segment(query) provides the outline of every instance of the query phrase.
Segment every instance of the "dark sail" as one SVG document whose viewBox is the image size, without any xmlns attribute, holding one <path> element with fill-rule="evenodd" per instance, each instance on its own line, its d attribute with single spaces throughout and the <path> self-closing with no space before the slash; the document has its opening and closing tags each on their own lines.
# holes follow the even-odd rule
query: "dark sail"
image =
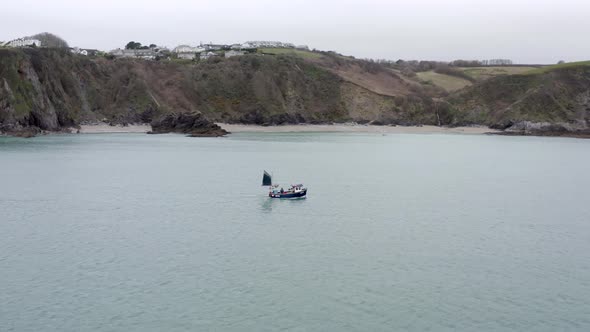
<svg viewBox="0 0 590 332">
<path fill-rule="evenodd" d="M 270 174 L 265 171 L 264 171 L 262 183 L 262 186 L 271 186 L 272 184 L 272 179 Z"/>
</svg>

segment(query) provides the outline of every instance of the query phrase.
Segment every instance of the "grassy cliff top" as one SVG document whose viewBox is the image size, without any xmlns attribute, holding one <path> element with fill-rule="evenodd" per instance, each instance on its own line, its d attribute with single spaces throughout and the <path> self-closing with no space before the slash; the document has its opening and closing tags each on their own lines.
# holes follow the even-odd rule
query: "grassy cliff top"
<svg viewBox="0 0 590 332">
<path fill-rule="evenodd" d="M 259 50 L 258 48 L 258 53 L 265 54 L 277 55 L 282 54 L 289 54 L 299 56 L 303 58 L 319 58 L 323 56 L 320 53 L 303 50 L 287 48 L 260 48 Z"/>
<path fill-rule="evenodd" d="M 503 75 L 507 75 L 520 74 L 528 72 L 537 69 L 537 67 L 529 66 L 488 66 L 484 67 L 464 67 L 458 68 L 466 74 L 479 81 L 491 78 L 496 76 Z"/>
<path fill-rule="evenodd" d="M 590 61 L 581 61 L 577 62 L 572 62 L 559 64 L 548 66 L 538 68 L 522 73 L 525 74 L 541 74 L 550 72 L 555 70 L 566 69 L 570 69 L 582 67 L 589 67 L 590 65 Z"/>
</svg>

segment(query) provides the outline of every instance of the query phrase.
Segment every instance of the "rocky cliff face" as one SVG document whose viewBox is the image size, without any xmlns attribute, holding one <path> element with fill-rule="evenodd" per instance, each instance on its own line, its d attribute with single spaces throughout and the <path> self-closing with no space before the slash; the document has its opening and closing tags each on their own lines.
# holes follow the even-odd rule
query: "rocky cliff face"
<svg viewBox="0 0 590 332">
<path fill-rule="evenodd" d="M 222 122 L 270 125 L 304 123 L 324 123 L 353 121 L 364 122 L 377 121 L 384 124 L 427 123 L 435 124 L 434 114 L 428 110 L 429 98 L 425 96 L 404 96 L 394 97 L 377 93 L 361 85 L 347 81 L 335 74 L 333 69 L 293 56 L 250 55 L 226 59 L 219 58 L 196 64 L 131 60 L 109 60 L 101 58 L 92 59 L 53 49 L 0 49 L 0 130 L 6 132 L 56 130 L 84 123 L 102 121 L 119 124 L 132 123 L 148 123 L 164 114 L 200 111 L 208 120 Z"/>
<path fill-rule="evenodd" d="M 84 121 L 92 122 L 104 120 L 120 123 L 131 122 L 149 122 L 157 109 L 152 101 L 146 101 L 146 91 L 140 81 L 126 76 L 128 68 L 123 64 L 115 66 L 104 60 L 93 61 L 80 57 L 72 56 L 66 51 L 47 49 L 26 49 L 22 50 L 0 49 L 0 130 L 8 132 L 17 132 L 21 130 L 44 130 L 53 131 L 75 126 Z"/>
<path fill-rule="evenodd" d="M 589 132 L 590 120 L 590 66 L 585 65 L 543 70 L 528 74 L 500 76 L 475 85 L 448 98 L 448 110 L 453 116 L 452 124 L 483 124 L 494 128 L 506 130 L 510 133 L 531 134 L 560 134 L 570 132 L 580 133 Z"/>
<path fill-rule="evenodd" d="M 185 119 L 182 114 L 199 111 L 204 119 L 215 122 L 273 125 L 301 123 L 324 123 L 353 121 L 361 123 L 413 125 L 420 124 L 443 125 L 488 125 L 496 128 L 517 130 L 525 120 L 529 122 L 524 128 L 535 128 L 540 123 L 549 132 L 559 126 L 567 131 L 587 130 L 590 108 L 590 67 L 585 66 L 552 70 L 526 75 L 507 75 L 484 81 L 446 97 L 433 90 L 402 78 L 393 71 L 378 65 L 336 56 L 308 58 L 291 55 L 248 55 L 226 59 L 216 58 L 195 64 L 118 59 L 89 58 L 54 49 L 0 49 L 0 131 L 14 134 L 33 135 L 42 130 L 53 131 L 82 124 L 103 121 L 117 124 L 136 123 L 149 123 L 170 114 L 178 117 L 174 121 Z"/>
</svg>

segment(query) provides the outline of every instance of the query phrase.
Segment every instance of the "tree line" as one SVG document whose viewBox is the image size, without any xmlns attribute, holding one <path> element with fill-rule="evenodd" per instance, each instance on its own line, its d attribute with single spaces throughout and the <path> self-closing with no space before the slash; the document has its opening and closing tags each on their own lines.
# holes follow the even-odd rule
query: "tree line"
<svg viewBox="0 0 590 332">
<path fill-rule="evenodd" d="M 131 41 L 126 44 L 125 49 L 129 50 L 136 49 L 150 49 L 155 48 L 158 46 L 155 44 L 149 44 L 149 46 L 145 45 L 143 45 L 139 42 Z"/>
</svg>

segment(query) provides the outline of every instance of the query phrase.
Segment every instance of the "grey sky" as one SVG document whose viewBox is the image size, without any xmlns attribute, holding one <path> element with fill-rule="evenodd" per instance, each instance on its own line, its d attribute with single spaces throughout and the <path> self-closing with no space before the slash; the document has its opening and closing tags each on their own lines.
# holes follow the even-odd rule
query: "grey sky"
<svg viewBox="0 0 590 332">
<path fill-rule="evenodd" d="M 7 40 L 44 31 L 52 32 L 61 36 L 74 46 L 107 50 L 122 46 L 131 40 L 174 47 L 179 44 L 195 44 L 212 41 L 222 43 L 243 42 L 249 40 L 276 40 L 308 45 L 312 48 L 335 51 L 362 58 L 451 60 L 466 59 L 509 58 L 519 63 L 553 63 L 559 60 L 573 61 L 590 59 L 590 0 L 562 0 L 558 1 L 538 0 L 456 0 L 436 1 L 432 0 L 402 1 L 368 0 L 364 1 L 342 0 L 338 1 L 308 0 L 258 0 L 244 1 L 228 0 L 206 1 L 172 0 L 104 0 L 88 2 L 79 0 L 3 0 L 0 9 L 0 40 Z"/>
</svg>

